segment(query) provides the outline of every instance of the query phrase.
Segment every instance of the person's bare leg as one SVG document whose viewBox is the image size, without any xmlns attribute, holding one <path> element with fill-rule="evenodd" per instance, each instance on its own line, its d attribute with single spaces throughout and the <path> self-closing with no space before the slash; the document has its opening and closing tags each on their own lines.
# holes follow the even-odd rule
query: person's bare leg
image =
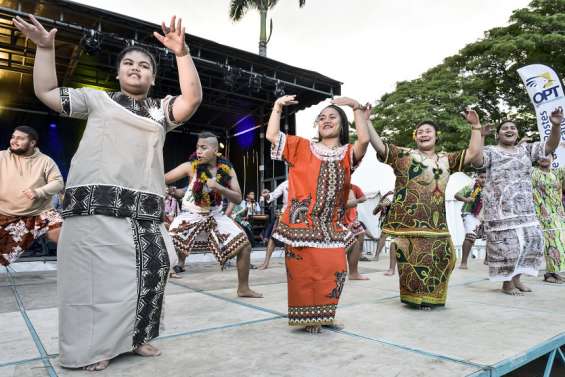
<svg viewBox="0 0 565 377">
<path fill-rule="evenodd" d="M 183 253 L 177 253 L 178 257 L 178 261 L 177 265 L 173 267 L 173 271 L 176 272 L 185 272 L 186 270 L 184 266 L 185 266 L 185 262 L 188 255 Z"/>
<path fill-rule="evenodd" d="M 389 269 L 383 274 L 386 276 L 392 276 L 395 274 L 396 264 L 396 255 L 395 248 L 394 244 L 391 244 L 389 252 Z"/>
<path fill-rule="evenodd" d="M 351 250 L 347 255 L 349 271 L 349 280 L 369 280 L 369 278 L 360 274 L 358 270 L 358 265 L 359 261 L 362 251 L 362 247 L 364 239 L 364 234 L 356 236 L 356 240 Z"/>
<path fill-rule="evenodd" d="M 381 234 L 381 235 L 378 241 L 376 250 L 374 258 L 375 261 L 378 261 L 379 256 L 386 243 L 386 237 Z"/>
<path fill-rule="evenodd" d="M 471 240 L 466 238 L 463 243 L 462 248 L 462 257 L 459 269 L 468 269 L 468 258 L 471 250 L 475 242 Z"/>
<path fill-rule="evenodd" d="M 267 245 L 265 259 L 263 263 L 258 269 L 263 270 L 268 268 L 269 266 L 270 260 L 274 251 L 275 247 L 275 241 L 271 238 L 270 238 Z"/>
<path fill-rule="evenodd" d="M 237 294 L 239 297 L 260 298 L 264 296 L 250 289 L 249 284 L 250 257 L 251 251 L 251 245 L 247 243 L 243 245 L 241 251 L 237 254 L 237 258 L 236 265 L 237 263 L 238 283 Z"/>
<path fill-rule="evenodd" d="M 512 278 L 512 281 L 516 289 L 517 288 L 519 291 L 524 292 L 532 292 L 532 291 L 529 287 L 525 285 L 520 281 L 521 275 L 520 273 Z"/>
<path fill-rule="evenodd" d="M 509 281 L 504 281 L 502 285 L 502 292 L 509 295 L 518 296 L 522 296 L 523 294 L 520 290 L 515 287 L 513 280 Z"/>
</svg>

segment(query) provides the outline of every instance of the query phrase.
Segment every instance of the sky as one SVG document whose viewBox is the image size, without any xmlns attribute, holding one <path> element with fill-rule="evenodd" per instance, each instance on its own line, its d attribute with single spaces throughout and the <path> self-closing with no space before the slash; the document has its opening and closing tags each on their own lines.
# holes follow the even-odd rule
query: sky
<svg viewBox="0 0 565 377">
<path fill-rule="evenodd" d="M 526 7 L 531 0 L 307 0 L 304 8 L 298 8 L 298 0 L 280 0 L 268 17 L 273 19 L 274 27 L 267 54 L 270 58 L 295 66 L 315 71 L 343 82 L 342 94 L 355 99 L 362 103 L 376 101 L 385 93 L 393 91 L 397 82 L 415 79 L 427 70 L 442 62 L 445 57 L 455 54 L 467 44 L 479 40 L 487 30 L 507 24 L 513 10 Z M 79 0 L 78 2 L 159 24 L 175 14 L 182 17 L 188 33 L 254 53 L 258 52 L 259 24 L 259 13 L 253 9 L 238 23 L 229 20 L 229 0 Z M 390 190 L 394 182 L 392 172 L 376 162 L 374 151 L 369 150 L 360 168 L 353 177 L 353 181 L 366 190 Z M 297 134 L 306 137 L 314 136 L 313 122 L 317 114 L 329 102 L 325 102 L 297 113 Z"/>
<path fill-rule="evenodd" d="M 414 79 L 468 44 L 481 38 L 486 30 L 494 27 L 506 25 L 513 10 L 527 6 L 529 0 L 307 0 L 304 8 L 298 8 L 298 0 L 279 0 L 278 4 L 268 13 L 274 24 L 273 34 L 268 46 L 268 56 L 273 59 L 299 67 L 315 71 L 343 82 L 342 94 L 362 102 L 373 102 L 386 93 L 394 90 L 396 82 Z M 182 17 L 188 33 L 254 53 L 258 52 L 259 13 L 251 9 L 239 23 L 229 20 L 229 0 L 87 0 L 76 1 L 155 23 L 167 20 L 174 14 Z M 298 134 L 304 136 L 314 136 L 313 121 L 325 102 L 297 114 Z"/>
</svg>

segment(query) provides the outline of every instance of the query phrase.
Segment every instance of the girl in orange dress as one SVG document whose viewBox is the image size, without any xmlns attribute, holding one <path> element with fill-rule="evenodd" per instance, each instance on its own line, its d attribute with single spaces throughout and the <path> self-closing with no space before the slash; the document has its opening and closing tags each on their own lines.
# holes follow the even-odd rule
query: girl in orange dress
<svg viewBox="0 0 565 377">
<path fill-rule="evenodd" d="M 279 132 L 282 107 L 298 104 L 293 94 L 276 99 L 270 118 L 266 137 L 272 143 L 271 158 L 286 161 L 289 166 L 288 204 L 272 236 L 285 243 L 288 286 L 288 317 L 290 326 L 303 326 L 307 332 L 319 333 L 322 325 L 333 325 L 337 306 L 347 274 L 345 249 L 355 241 L 353 235 L 342 222 L 349 191 L 351 174 L 366 152 L 369 140 L 365 112 L 368 108 L 349 98 L 344 97 L 336 99 L 317 116 L 318 134 L 317 142 Z M 339 106 L 349 106 L 353 109 L 358 138 L 354 145 L 348 143 L 349 131 L 346 115 Z"/>
</svg>

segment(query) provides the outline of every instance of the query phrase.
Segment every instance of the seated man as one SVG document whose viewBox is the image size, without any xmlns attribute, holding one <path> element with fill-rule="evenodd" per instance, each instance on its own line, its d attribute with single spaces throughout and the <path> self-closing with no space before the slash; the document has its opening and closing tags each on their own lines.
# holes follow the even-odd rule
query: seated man
<svg viewBox="0 0 565 377">
<path fill-rule="evenodd" d="M 246 213 L 244 217 L 252 216 L 258 214 L 262 212 L 260 205 L 255 199 L 255 192 L 251 191 L 247 193 L 246 200 L 242 201 L 240 205 L 241 205 L 242 208 L 246 210 Z"/>
<path fill-rule="evenodd" d="M 175 267 L 175 271 L 181 271 L 186 258 L 195 246 L 207 246 L 212 252 L 222 267 L 232 257 L 237 256 L 238 281 L 237 295 L 241 297 L 262 297 L 262 295 L 251 290 L 248 283 L 250 264 L 251 245 L 244 231 L 230 218 L 222 212 L 222 202 L 223 196 L 233 203 L 239 203 L 241 199 L 241 192 L 237 177 L 232 165 L 228 160 L 217 156 L 218 148 L 218 141 L 214 133 L 204 132 L 199 135 L 196 153 L 186 162 L 180 165 L 165 175 L 165 180 L 167 184 L 174 182 L 185 177 L 189 177 L 189 185 L 182 201 L 182 211 L 171 223 L 169 230 L 179 256 L 179 265 Z"/>
<path fill-rule="evenodd" d="M 36 131 L 28 126 L 17 126 L 14 131 L 10 140 L 10 146 L 8 150 L 0 151 L 0 264 L 6 266 L 13 262 L 39 237 L 46 235 L 47 239 L 56 243 L 59 237 L 60 228 L 62 224 L 62 217 L 51 205 L 52 196 L 57 194 L 64 186 L 63 178 L 55 162 L 36 147 L 39 139 Z"/>
</svg>

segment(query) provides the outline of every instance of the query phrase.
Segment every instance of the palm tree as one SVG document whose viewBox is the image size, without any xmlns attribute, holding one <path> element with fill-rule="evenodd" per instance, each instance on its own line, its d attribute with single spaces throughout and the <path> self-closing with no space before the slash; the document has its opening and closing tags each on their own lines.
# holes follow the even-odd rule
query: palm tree
<svg viewBox="0 0 565 377">
<path fill-rule="evenodd" d="M 272 18 L 270 24 L 270 30 L 269 37 L 267 37 L 266 27 L 268 10 L 273 8 L 279 0 L 231 0 L 230 7 L 230 18 L 234 21 L 239 21 L 246 13 L 250 9 L 257 9 L 260 14 L 260 32 L 259 51 L 259 55 L 266 56 L 267 52 L 267 44 L 272 33 Z M 306 0 L 299 0 L 299 7 L 303 7 Z"/>
</svg>

